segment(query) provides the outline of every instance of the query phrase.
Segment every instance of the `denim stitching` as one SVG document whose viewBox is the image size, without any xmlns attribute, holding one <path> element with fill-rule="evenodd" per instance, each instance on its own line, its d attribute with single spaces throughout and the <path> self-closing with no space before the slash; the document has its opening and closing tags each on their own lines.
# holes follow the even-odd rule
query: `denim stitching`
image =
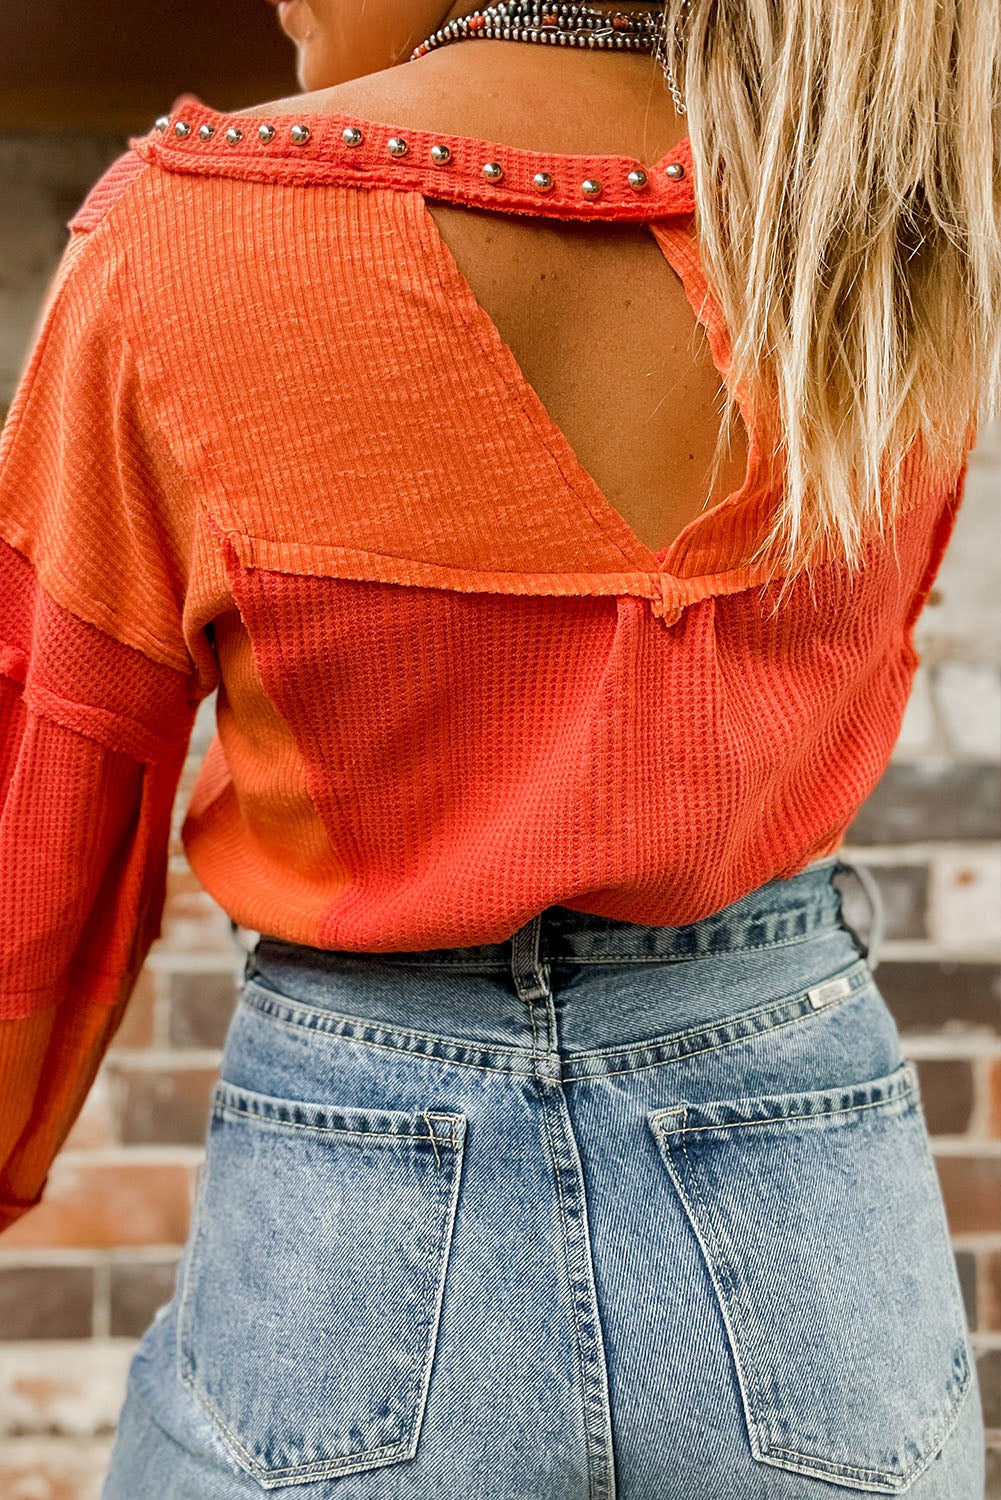
<svg viewBox="0 0 1001 1500">
<path fill-rule="evenodd" d="M 264 1115 L 256 1111 L 243 1110 L 235 1106 L 218 1104 L 213 1106 L 213 1113 L 223 1117 L 227 1115 L 240 1116 L 265 1123 L 280 1130 L 289 1129 L 307 1131 L 311 1133 L 340 1134 L 361 1138 L 376 1137 L 381 1139 L 407 1141 L 424 1142 L 430 1138 L 426 1135 L 368 1130 L 351 1130 L 341 1127 L 322 1126 L 282 1120 L 274 1116 Z M 455 1144 L 446 1138 L 431 1137 L 439 1144 Z"/>
<path fill-rule="evenodd" d="M 725 1029 L 732 1033 L 710 1047 L 693 1047 L 670 1058 L 654 1058 L 654 1062 L 642 1062 L 631 1068 L 619 1068 L 601 1073 L 582 1073 L 575 1077 L 564 1077 L 563 1083 L 586 1083 L 592 1079 L 617 1079 L 631 1073 L 644 1073 L 649 1068 L 662 1068 L 673 1062 L 687 1062 L 691 1058 L 700 1058 L 709 1052 L 722 1052 L 728 1047 L 734 1047 L 745 1041 L 754 1041 L 759 1037 L 769 1037 L 773 1032 L 785 1031 L 786 1026 L 795 1026 L 813 1017 L 821 1021 L 829 1011 L 835 1011 L 866 992 L 867 986 L 860 986 L 850 995 L 843 995 L 818 1010 L 807 1002 L 783 1001 L 781 1007 L 770 1007 L 773 1014 L 791 1005 L 802 1007 L 784 1020 L 746 1030 L 737 1022 Z M 708 1028 L 703 1032 L 689 1035 L 710 1035 L 721 1028 Z"/>
<path fill-rule="evenodd" d="M 435 1132 L 434 1121 L 437 1120 L 448 1119 L 448 1116 L 438 1113 L 432 1114 L 425 1109 L 422 1116 L 428 1127 L 429 1135 L 434 1148 L 436 1160 L 439 1170 L 441 1167 L 441 1161 L 438 1152 L 438 1139 Z M 449 1137 L 447 1142 L 451 1143 L 451 1138 Z M 442 1142 L 445 1143 L 445 1137 Z"/>
<path fill-rule="evenodd" d="M 936 1456 L 936 1450 L 958 1418 L 969 1389 L 968 1383 L 954 1410 L 949 1411 L 944 1425 L 940 1426 L 933 1438 L 929 1439 L 929 1450 L 918 1466 L 898 1475 L 879 1470 L 845 1465 L 809 1454 L 783 1448 L 769 1446 L 768 1453 L 802 1459 L 815 1464 L 827 1472 L 840 1475 L 854 1476 L 875 1481 L 907 1480 L 908 1484 L 918 1477 Z"/>
<path fill-rule="evenodd" d="M 908 1485 L 921 1474 L 936 1457 L 938 1448 L 957 1421 L 972 1384 L 968 1379 L 955 1407 L 948 1412 L 944 1423 L 928 1441 L 928 1452 L 917 1466 L 899 1475 L 890 1474 L 884 1471 L 845 1465 L 784 1448 L 769 1447 L 767 1452 L 806 1460 L 816 1464 L 830 1473 L 847 1475 L 875 1481 L 906 1480 Z"/>
<path fill-rule="evenodd" d="M 735 953 L 756 952 L 796 945 L 813 940 L 819 936 L 844 930 L 839 921 L 827 921 L 826 902 L 820 906 L 810 903 L 779 914 L 784 918 L 798 910 L 816 922 L 806 932 L 769 942 L 745 944 L 738 940 L 731 947 L 715 948 L 711 951 L 679 954 L 665 952 L 637 955 L 618 955 L 582 956 L 572 953 L 555 952 L 546 954 L 548 961 L 568 962 L 584 965 L 672 962 L 681 963 Z M 420 968 L 446 968 L 471 972 L 502 972 L 511 968 L 509 959 L 450 958 L 447 950 L 428 950 L 428 956 L 403 957 L 409 950 L 400 950 L 400 957 L 392 950 L 376 953 L 374 957 L 393 967 Z M 370 966 L 372 955 L 352 950 L 323 950 L 325 954 L 336 952 L 340 963 L 346 967 L 353 965 Z M 738 920 L 737 928 L 747 924 Z M 501 946 L 487 943 L 484 947 Z"/>
<path fill-rule="evenodd" d="M 825 1006 L 822 1012 L 809 1008 L 786 1020 L 753 1032 L 733 1036 L 706 1048 L 696 1049 L 629 1068 L 586 1073 L 574 1076 L 564 1075 L 561 1081 L 564 1085 L 581 1082 L 598 1081 L 611 1077 L 621 1076 L 679 1062 L 765 1035 L 815 1016 L 819 1018 L 826 1012 L 844 1004 L 850 997 L 844 997 Z M 321 1032 L 361 1045 L 399 1052 L 403 1055 L 424 1057 L 448 1066 L 469 1067 L 503 1076 L 518 1077 L 537 1077 L 532 1069 L 505 1069 L 484 1063 L 446 1057 L 432 1049 L 402 1047 L 321 1027 Z M 292 1031 L 302 1024 L 272 1015 L 274 1022 Z M 542 1053 L 526 1054 L 528 1061 L 547 1055 Z"/>
<path fill-rule="evenodd" d="M 748 1041 L 752 1041 L 761 1036 L 765 1036 L 816 1017 L 821 1022 L 824 1016 L 847 1003 L 855 996 L 846 996 L 829 1003 L 820 1010 L 809 1007 L 787 1019 L 751 1032 L 737 1035 L 707 1047 L 683 1052 L 674 1057 L 665 1058 L 623 1069 L 583 1074 L 564 1078 L 565 1083 L 585 1082 L 626 1075 L 681 1062 Z"/>
<path fill-rule="evenodd" d="M 272 1479 L 293 1476 L 300 1481 L 310 1481 L 380 1467 L 410 1454 L 423 1417 L 424 1405 L 414 1388 L 418 1374 L 426 1370 L 434 1354 L 427 1331 L 430 1320 L 425 1316 L 406 1396 L 406 1410 L 417 1396 L 417 1403 L 406 1437 L 397 1443 L 384 1445 L 353 1457 L 323 1459 L 307 1466 L 297 1464 L 269 1469 L 253 1456 L 194 1378 L 194 1360 L 182 1335 L 190 1331 L 183 1319 L 184 1305 L 188 1302 L 190 1275 L 197 1245 L 193 1244 L 185 1276 L 178 1312 L 177 1347 L 183 1382 L 205 1411 L 231 1444 L 236 1457 L 245 1459 L 244 1468 L 254 1477 Z M 436 1263 L 440 1282 L 448 1227 L 454 1220 L 457 1200 L 458 1165 L 466 1134 L 457 1124 L 457 1139 L 446 1172 L 438 1175 L 438 1189 L 435 1216 L 443 1220 L 437 1239 Z M 457 1114 L 438 1113 L 436 1117 L 458 1122 L 463 1118 Z M 208 1174 L 206 1169 L 199 1193 L 199 1203 L 207 1190 Z M 388 1134 L 384 1132 L 339 1132 L 336 1127 L 319 1127 L 346 1134 Z M 425 1142 L 427 1136 L 395 1136 Z M 196 1242 L 203 1239 L 201 1221 Z M 278 1122 L 302 1129 L 294 1122 Z M 249 1113 L 234 1108 L 233 1113 Z M 443 1216 L 440 1211 L 443 1204 L 446 1210 Z M 447 1212 L 449 1200 L 453 1211 Z"/>
<path fill-rule="evenodd" d="M 620 964 L 662 962 L 682 963 L 710 959 L 726 954 L 758 952 L 798 945 L 841 930 L 837 925 L 827 928 L 811 929 L 807 934 L 760 944 L 738 944 L 729 948 L 715 948 L 710 951 L 674 955 L 659 953 L 648 955 L 606 955 L 582 958 L 572 954 L 551 954 L 550 959 L 584 965 Z"/>
<path fill-rule="evenodd" d="M 837 1000 L 826 1002 L 822 1007 L 814 1007 L 808 998 L 808 990 L 817 987 L 812 984 L 776 1001 L 770 1001 L 756 1008 L 741 1012 L 729 1020 L 724 1019 L 711 1026 L 700 1025 L 681 1032 L 675 1032 L 652 1038 L 641 1047 L 613 1047 L 571 1054 L 569 1060 L 578 1059 L 597 1060 L 616 1057 L 666 1046 L 673 1046 L 690 1038 L 697 1038 L 713 1032 L 754 1022 L 758 1018 L 765 1018 L 790 1005 L 807 1005 L 814 1014 L 837 1004 Z M 841 1000 L 853 999 L 857 993 L 869 987 L 869 980 L 859 960 L 852 960 L 847 967 L 829 978 L 848 978 L 854 987 L 849 994 L 837 998 Z M 820 984 L 829 982 L 823 979 Z"/>
<path fill-rule="evenodd" d="M 371 1461 L 389 1455 L 394 1458 L 406 1456 L 411 1437 L 394 1444 L 386 1445 L 345 1461 L 336 1458 L 320 1460 L 309 1466 L 292 1465 L 269 1469 L 255 1459 L 212 1402 L 193 1382 L 187 1381 L 193 1394 L 214 1422 L 223 1432 L 231 1444 L 246 1461 L 245 1468 L 253 1477 L 262 1476 L 269 1479 L 295 1475 L 302 1482 L 378 1466 Z"/>
<path fill-rule="evenodd" d="M 946 1243 L 951 1245 L 951 1235 L 945 1210 L 942 1192 L 927 1137 L 927 1127 L 922 1108 L 918 1109 L 922 1136 L 921 1151 L 927 1184 L 932 1198 L 937 1206 L 937 1212 L 940 1229 L 944 1234 Z M 954 1316 L 959 1324 L 965 1327 L 965 1312 L 959 1291 L 958 1277 L 951 1273 L 950 1278 Z M 964 1362 L 969 1365 L 968 1353 L 964 1339 Z"/>
<path fill-rule="evenodd" d="M 717 1234 L 701 1194 L 697 1177 L 692 1170 L 686 1142 L 682 1139 L 681 1146 L 687 1173 L 692 1183 L 692 1189 L 701 1207 L 706 1237 L 714 1249 L 720 1280 L 720 1290 L 724 1307 L 724 1318 L 747 1413 L 753 1426 L 752 1445 L 760 1445 L 760 1432 L 763 1425 L 758 1409 L 760 1395 L 756 1389 L 752 1392 L 750 1379 L 744 1363 L 746 1349 L 751 1345 L 743 1331 L 732 1271 L 720 1247 Z M 682 1125 L 681 1134 L 688 1133 L 688 1126 Z M 734 1330 L 740 1331 L 743 1340 L 736 1338 Z M 730 1326 L 732 1315 L 734 1327 Z"/>
<path fill-rule="evenodd" d="M 874 1108 L 886 1108 L 913 1093 L 913 1085 L 906 1085 L 886 1098 L 864 1104 L 802 1114 L 770 1116 L 766 1118 L 686 1127 L 669 1127 L 664 1133 L 695 1133 L 770 1124 L 782 1124 L 788 1121 L 804 1119 L 816 1119 L 839 1114 L 848 1114 Z"/>
<path fill-rule="evenodd" d="M 753 1436 L 760 1447 L 759 1429 L 765 1426 L 756 1408 L 757 1394 L 753 1401 L 743 1362 L 745 1349 L 750 1349 L 751 1343 L 737 1314 L 739 1303 L 734 1290 L 730 1268 L 720 1245 L 687 1151 L 687 1143 L 682 1140 L 680 1144 L 692 1190 L 701 1209 L 703 1224 L 695 1232 L 700 1241 L 703 1233 L 711 1244 L 716 1260 L 707 1267 L 713 1280 L 718 1276 L 728 1284 L 729 1293 L 720 1287 L 723 1303 L 733 1314 L 735 1327 L 741 1330 L 740 1342 L 731 1334 L 731 1352 L 739 1374 L 741 1388 L 755 1429 Z M 860 1478 L 869 1482 L 887 1482 L 905 1479 L 910 1483 L 921 1474 L 935 1456 L 940 1444 L 956 1424 L 972 1384 L 969 1371 L 969 1361 L 964 1350 L 966 1381 L 956 1405 L 947 1412 L 943 1423 L 928 1443 L 928 1451 L 920 1465 L 899 1476 L 881 1470 L 856 1466 L 768 1444 L 761 1448 L 762 1453 L 801 1460 L 815 1465 L 828 1474 Z M 655 1112 L 654 1124 L 669 1159 L 668 1136 L 754 1124 L 773 1123 L 786 1119 L 812 1118 L 889 1105 L 915 1091 L 912 1082 L 886 1099 L 848 1109 L 820 1112 L 816 1115 L 778 1116 L 762 1121 L 739 1121 L 732 1125 L 686 1126 L 687 1108 L 683 1106 Z M 680 1114 L 682 1122 L 679 1126 L 665 1126 L 661 1117 L 668 1114 Z M 671 1175 L 684 1201 L 688 1202 L 688 1193 L 677 1173 L 672 1171 Z M 954 1282 L 952 1292 L 955 1313 L 957 1300 Z"/>
<path fill-rule="evenodd" d="M 371 1461 L 373 1457 L 388 1455 L 403 1457 L 406 1451 L 407 1443 L 402 1440 L 396 1444 L 383 1446 L 358 1457 L 367 1461 L 350 1463 L 350 1467 L 341 1467 L 341 1460 L 321 1460 L 311 1466 L 286 1466 L 278 1468 L 265 1468 L 249 1451 L 208 1397 L 195 1385 L 188 1382 L 193 1394 L 233 1447 L 246 1461 L 244 1467 L 254 1477 L 262 1475 L 269 1479 L 294 1475 L 300 1480 L 306 1481 L 375 1466 Z M 338 1465 L 333 1471 L 331 1465 Z"/>
<path fill-rule="evenodd" d="M 552 1092 L 546 1098 L 542 1085 L 546 1080 L 536 1072 L 534 1076 L 541 1112 L 547 1152 L 557 1191 L 566 1283 L 571 1305 L 579 1366 L 589 1494 L 595 1500 L 602 1500 L 614 1493 L 614 1474 L 611 1455 L 606 1446 L 604 1453 L 604 1465 L 608 1472 L 608 1484 L 595 1474 L 593 1451 L 594 1445 L 590 1416 L 593 1400 L 589 1402 L 588 1393 L 592 1380 L 589 1371 L 593 1364 L 602 1382 L 601 1418 L 604 1425 L 607 1417 L 607 1370 L 602 1363 L 603 1345 L 587 1231 L 585 1227 L 586 1199 L 583 1180 L 578 1176 L 582 1211 L 577 1230 L 586 1253 L 585 1278 L 587 1284 L 585 1290 L 590 1303 L 589 1314 L 597 1330 L 589 1339 L 593 1346 L 593 1359 L 584 1347 L 584 1332 L 576 1288 L 572 1260 L 569 1223 L 560 1162 L 557 1157 L 550 1114 L 550 1103 L 559 1108 L 558 1102 Z M 572 1135 L 572 1124 L 565 1118 L 561 1123 Z"/>
<path fill-rule="evenodd" d="M 426 1383 L 422 1400 L 419 1380 L 426 1375 L 434 1354 L 431 1337 L 431 1303 L 437 1308 L 438 1297 L 433 1295 L 437 1282 L 442 1296 L 444 1289 L 442 1281 L 449 1219 L 448 1204 L 451 1200 L 457 1160 L 453 1154 L 444 1172 L 439 1170 L 437 1179 L 438 1191 L 435 1213 L 439 1224 L 434 1260 L 427 1263 L 427 1294 L 424 1299 L 425 1311 L 413 1358 L 406 1399 L 406 1414 L 413 1405 L 413 1413 L 409 1423 L 409 1448 L 411 1455 L 414 1451 L 425 1408 L 427 1391 Z M 432 1279 L 431 1266 L 437 1267 Z"/>
<path fill-rule="evenodd" d="M 534 998 L 527 1001 L 529 1020 L 532 1033 L 532 1049 L 531 1056 L 534 1063 L 540 1054 L 538 1034 L 535 1013 L 535 1007 Z"/>
<path fill-rule="evenodd" d="M 281 997 L 271 998 L 270 991 L 264 999 L 259 990 L 251 994 L 245 990 L 241 1002 L 291 1031 L 312 1030 L 361 1045 L 434 1059 L 440 1063 L 514 1077 L 532 1077 L 534 1069 L 504 1068 L 485 1062 L 444 1056 L 436 1048 L 453 1045 L 483 1055 L 484 1048 L 454 1039 L 438 1039 L 426 1033 L 392 1030 L 378 1023 L 316 1010 Z M 809 1003 L 804 990 L 767 1008 L 735 1017 L 725 1028 L 732 1034 L 706 1048 L 688 1050 L 671 1057 L 656 1059 L 626 1068 L 564 1075 L 562 1083 L 569 1084 L 626 1075 L 684 1060 L 746 1041 L 812 1018 L 820 1019 L 871 989 L 865 982 L 849 995 L 840 997 L 817 1010 Z M 432 1045 L 409 1047 L 356 1035 L 341 1027 L 373 1027 L 388 1036 L 409 1037 Z M 791 1005 L 801 1007 L 790 1018 L 753 1029 L 745 1029 L 744 1017 L 761 1017 L 780 1012 Z M 530 1064 L 541 1054 L 523 1049 L 508 1049 L 512 1059 L 521 1058 Z M 568 1066 L 605 1054 L 580 1053 L 564 1059 Z M 720 1032 L 717 1025 L 681 1035 L 696 1037 Z M 650 1051 L 650 1044 L 640 1048 L 625 1048 L 622 1057 Z M 493 1048 L 485 1055 L 504 1056 L 504 1048 Z M 673 1045 L 677 1038 L 668 1042 L 652 1043 L 653 1047 Z M 305 1021 L 293 1019 L 296 1014 L 309 1018 Z"/>
<path fill-rule="evenodd" d="M 393 1028 L 381 1023 L 313 1007 L 307 1002 L 258 986 L 251 980 L 244 988 L 243 997 L 247 1004 L 261 1010 L 284 1007 L 291 1012 L 318 1019 L 320 1029 L 331 1030 L 325 1023 L 372 1026 L 394 1036 L 428 1042 L 434 1045 L 470 1047 L 474 1050 L 485 1051 L 475 1043 L 468 1043 L 459 1038 L 443 1037 L 409 1028 Z M 522 1057 L 530 1061 L 535 1054 L 530 1048 L 508 1047 L 501 1044 L 489 1049 L 490 1055 L 501 1056 Z"/>
<path fill-rule="evenodd" d="M 330 1031 L 338 1025 L 372 1027 L 390 1036 L 427 1042 L 433 1046 L 455 1046 L 493 1056 L 507 1056 L 531 1061 L 538 1053 L 538 1047 L 531 1049 L 496 1045 L 488 1049 L 459 1038 L 438 1036 L 410 1028 L 391 1028 L 382 1023 L 311 1007 L 308 1003 L 261 986 L 250 980 L 244 987 L 242 998 L 249 1006 L 272 1015 L 281 1007 L 291 1013 L 283 1019 L 294 1025 L 303 1025 L 293 1019 L 296 1013 L 316 1021 L 318 1030 Z M 758 1017 L 766 1017 L 790 1005 L 808 1004 L 806 989 L 798 989 L 790 995 L 751 1010 L 740 1012 L 730 1020 L 654 1038 L 639 1047 L 609 1048 L 570 1054 L 566 1061 L 583 1061 L 641 1053 L 663 1046 L 672 1046 L 690 1037 L 694 1038 L 752 1022 Z M 855 991 L 839 999 L 851 999 L 871 983 L 862 960 L 856 958 L 830 978 L 848 977 L 852 982 L 859 981 Z M 833 1001 L 821 1008 L 825 1010 L 839 1002 Z"/>
<path fill-rule="evenodd" d="M 227 1112 L 242 1113 L 280 1127 L 287 1125 L 339 1133 L 396 1136 L 407 1139 L 426 1139 L 423 1135 L 410 1134 L 398 1125 L 408 1125 L 412 1119 L 412 1110 L 391 1110 L 375 1107 L 347 1107 L 341 1104 L 280 1098 L 259 1094 L 220 1076 L 215 1083 L 211 1097 L 212 1111 L 223 1114 Z M 375 1124 L 336 1126 L 324 1122 L 331 1115 L 345 1117 L 365 1117 L 373 1121 L 389 1116 L 399 1122 L 384 1130 Z M 455 1112 L 433 1112 L 432 1118 L 449 1122 L 449 1135 L 439 1139 L 453 1140 L 451 1126 L 457 1127 L 463 1116 Z M 291 1112 L 296 1110 L 324 1117 L 319 1123 L 292 1118 Z"/>
<path fill-rule="evenodd" d="M 831 926 L 811 928 L 806 934 L 759 944 L 736 943 L 733 947 L 715 948 L 711 951 L 679 954 L 664 952 L 638 955 L 616 954 L 582 957 L 576 954 L 555 952 L 546 954 L 548 962 L 564 962 L 588 966 L 608 964 L 683 963 L 713 958 L 726 954 L 758 952 L 798 945 L 843 930 L 837 923 Z M 509 964 L 501 960 L 484 960 L 435 958 L 419 959 L 397 958 L 391 951 L 374 955 L 391 967 L 422 968 L 446 968 L 471 972 L 503 972 L 509 969 Z M 372 962 L 368 957 L 352 954 L 338 959 L 346 965 L 353 963 L 365 966 Z"/>
<path fill-rule="evenodd" d="M 252 978 L 244 983 L 242 998 L 259 1010 L 269 1006 L 284 1006 L 290 1011 L 317 1018 L 321 1024 L 326 1022 L 373 1026 L 395 1036 L 426 1041 L 434 1045 L 458 1046 L 483 1051 L 475 1042 L 469 1043 L 460 1038 L 438 1036 L 410 1028 L 391 1028 L 381 1023 L 310 1006 L 308 1002 L 271 989 Z M 625 1055 L 663 1045 L 671 1045 L 687 1037 L 701 1035 L 728 1025 L 736 1025 L 773 1012 L 783 1006 L 806 1001 L 807 989 L 799 989 L 792 994 L 754 1009 L 742 1012 L 729 1021 L 720 1022 L 711 1027 L 702 1026 L 652 1039 L 641 1047 L 611 1048 L 572 1054 L 578 1060 Z M 856 958 L 830 978 L 848 977 L 853 983 L 858 978 L 857 990 L 864 989 L 871 981 L 863 959 Z M 488 1049 L 490 1055 L 532 1058 L 538 1051 L 533 1017 L 530 1012 L 536 1045 L 531 1049 L 497 1045 Z M 844 998 L 853 998 L 854 992 Z"/>
<path fill-rule="evenodd" d="M 567 1234 L 566 1209 L 559 1166 L 556 1158 L 547 1106 L 542 1089 L 543 1079 L 535 1075 L 547 1151 L 558 1197 L 560 1227 L 564 1254 L 563 1267 L 565 1274 L 567 1290 L 573 1313 L 574 1330 L 580 1370 L 583 1378 L 584 1364 L 584 1353 L 581 1341 L 580 1323 L 577 1311 Z"/>
<path fill-rule="evenodd" d="M 483 1063 L 444 1057 L 430 1049 L 401 1047 L 392 1043 L 366 1038 L 356 1037 L 332 1027 L 319 1025 L 315 1028 L 320 1034 L 346 1040 L 354 1044 L 398 1052 L 404 1055 L 428 1058 L 448 1066 L 467 1067 L 504 1076 L 520 1078 L 530 1078 L 534 1076 L 531 1069 L 506 1069 Z M 293 1031 L 302 1031 L 302 1023 L 279 1016 L 264 1007 L 254 1006 L 269 1016 L 273 1023 Z M 531 1061 L 532 1054 L 525 1052 L 526 1060 Z"/>
<path fill-rule="evenodd" d="M 726 1283 L 730 1282 L 730 1271 L 719 1249 L 715 1231 L 700 1194 L 697 1179 L 692 1171 L 686 1143 L 680 1142 L 686 1172 L 691 1181 L 690 1190 L 671 1161 L 671 1148 L 667 1141 L 667 1133 L 686 1133 L 687 1107 L 683 1107 L 659 1113 L 655 1118 L 655 1129 L 660 1139 L 663 1157 L 684 1205 L 703 1256 L 710 1279 L 716 1289 L 727 1338 L 726 1342 L 735 1365 L 753 1450 L 757 1442 L 757 1429 L 759 1422 L 750 1393 L 750 1383 L 744 1367 L 744 1350 L 731 1325 L 731 1305 Z M 681 1115 L 682 1125 L 667 1132 L 658 1116 L 668 1112 Z M 701 1223 L 691 1201 L 692 1194 L 701 1210 Z"/>
</svg>

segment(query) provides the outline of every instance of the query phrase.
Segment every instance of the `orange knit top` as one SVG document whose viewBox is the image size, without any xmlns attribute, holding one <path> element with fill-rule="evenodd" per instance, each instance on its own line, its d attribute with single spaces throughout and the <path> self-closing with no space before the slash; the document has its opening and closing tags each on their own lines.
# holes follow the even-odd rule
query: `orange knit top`
<svg viewBox="0 0 1001 1500">
<path fill-rule="evenodd" d="M 222 115 L 187 93 L 96 182 L 73 218 L 0 441 L 0 1228 L 39 1199 L 50 1162 L 78 1113 L 161 923 L 171 813 L 198 703 L 217 687 L 217 728 L 182 822 L 186 856 L 205 889 L 245 928 L 322 948 L 385 951 L 498 942 L 550 903 L 642 923 L 687 924 L 839 847 L 845 828 L 887 765 L 917 665 L 912 630 L 942 556 L 966 477 L 944 490 L 914 457 L 895 545 L 874 539 L 861 572 L 826 562 L 773 610 L 774 576 L 747 561 L 775 502 L 752 421 L 745 483 L 655 554 L 642 543 L 577 460 L 437 235 L 424 201 L 431 196 L 513 213 L 647 222 L 705 328 L 717 370 L 728 373 L 729 337 L 699 265 L 688 141 L 629 182 L 638 162 L 619 156 L 556 155 L 408 129 L 406 155 L 389 152 L 393 126 L 345 115 Z"/>
</svg>

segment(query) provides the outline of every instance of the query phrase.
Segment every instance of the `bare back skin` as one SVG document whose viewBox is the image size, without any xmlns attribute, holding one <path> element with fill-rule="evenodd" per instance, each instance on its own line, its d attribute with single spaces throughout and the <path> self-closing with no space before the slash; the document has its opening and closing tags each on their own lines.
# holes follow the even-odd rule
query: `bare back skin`
<svg viewBox="0 0 1001 1500">
<path fill-rule="evenodd" d="M 734 419 L 729 453 L 712 492 L 707 488 L 723 400 L 723 383 L 679 279 L 645 224 L 572 221 L 487 210 L 427 199 L 428 213 L 466 281 L 584 469 L 642 542 L 653 552 L 670 545 L 690 519 L 740 488 L 748 461 L 744 425 Z M 574 60 L 555 49 L 478 40 L 445 47 L 418 60 L 271 103 L 269 113 L 344 112 L 397 126 L 473 137 L 540 152 L 622 154 L 652 165 L 686 135 L 685 123 L 661 84 L 650 82 L 650 58 L 580 53 Z"/>
</svg>

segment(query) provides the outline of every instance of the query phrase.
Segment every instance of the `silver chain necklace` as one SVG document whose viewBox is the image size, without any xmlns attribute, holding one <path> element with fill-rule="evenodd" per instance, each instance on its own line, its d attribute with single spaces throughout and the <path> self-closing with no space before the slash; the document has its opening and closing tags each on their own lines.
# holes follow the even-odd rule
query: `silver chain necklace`
<svg viewBox="0 0 1001 1500">
<path fill-rule="evenodd" d="M 626 15 L 619 12 L 609 15 L 583 3 L 549 3 L 545 0 L 498 0 L 497 4 L 490 5 L 448 22 L 415 47 L 408 60 L 414 60 L 435 48 L 455 41 L 477 37 L 554 45 L 648 51 L 661 65 L 678 114 L 687 113 L 683 96 L 667 63 L 665 44 L 665 16 L 663 11 L 644 11 Z M 690 0 L 684 0 L 683 12 L 687 11 Z"/>
</svg>

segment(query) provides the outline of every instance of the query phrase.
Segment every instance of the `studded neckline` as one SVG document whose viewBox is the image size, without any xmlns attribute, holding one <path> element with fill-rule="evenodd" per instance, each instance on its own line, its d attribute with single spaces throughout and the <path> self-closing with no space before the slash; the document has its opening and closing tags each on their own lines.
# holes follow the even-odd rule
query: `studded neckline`
<svg viewBox="0 0 1001 1500">
<path fill-rule="evenodd" d="M 130 138 L 129 145 L 142 159 L 171 171 L 290 183 L 338 183 L 417 190 L 425 196 L 550 217 L 642 221 L 687 214 L 694 210 L 691 146 L 687 136 L 651 166 L 624 155 L 550 153 L 475 138 L 394 125 L 347 113 L 225 113 L 214 109 L 192 93 L 183 93 L 144 136 Z"/>
</svg>

